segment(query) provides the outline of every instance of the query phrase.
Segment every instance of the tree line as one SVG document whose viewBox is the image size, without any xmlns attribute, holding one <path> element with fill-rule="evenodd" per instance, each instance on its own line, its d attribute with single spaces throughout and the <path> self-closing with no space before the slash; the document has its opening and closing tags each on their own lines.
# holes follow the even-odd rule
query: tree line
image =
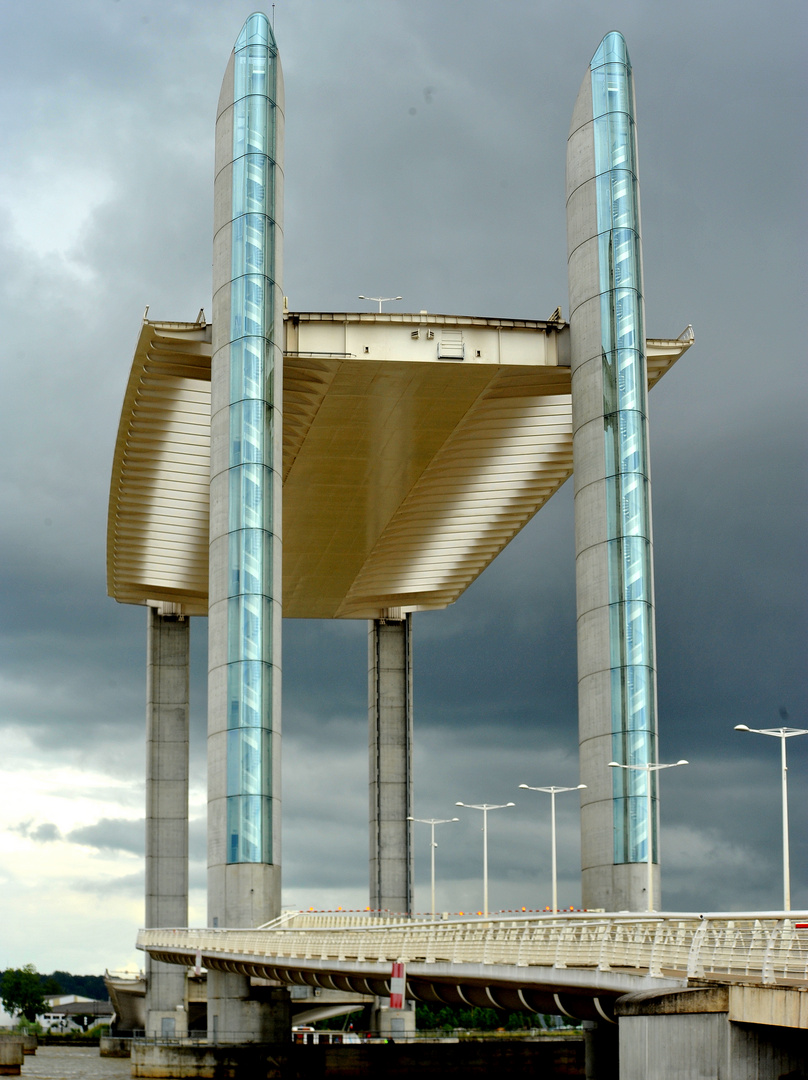
<svg viewBox="0 0 808 1080">
<path fill-rule="evenodd" d="M 108 996 L 102 976 L 84 975 L 74 975 L 67 972 L 55 971 L 49 975 L 40 974 L 32 963 L 18 969 L 8 969 L 0 974 L 0 1000 L 6 1013 L 34 1022 L 37 1016 L 49 1011 L 46 998 L 59 995 L 73 995 L 106 1001 Z"/>
</svg>

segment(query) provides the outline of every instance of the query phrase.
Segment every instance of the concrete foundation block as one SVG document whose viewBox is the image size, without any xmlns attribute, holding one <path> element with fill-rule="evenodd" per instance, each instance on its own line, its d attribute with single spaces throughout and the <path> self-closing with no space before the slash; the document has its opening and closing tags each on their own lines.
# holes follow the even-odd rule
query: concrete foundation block
<svg viewBox="0 0 808 1080">
<path fill-rule="evenodd" d="M 99 1044 L 99 1057 L 124 1058 L 130 1058 L 132 1039 L 113 1036 L 101 1036 Z"/>
<path fill-rule="evenodd" d="M 158 1008 L 147 1009 L 146 1028 L 146 1035 L 150 1037 L 172 1039 L 184 1038 L 188 1035 L 187 1014 L 183 1008 Z M 181 980 L 179 984 L 171 980 L 171 972 L 151 972 L 151 979 L 157 993 L 151 995 L 161 1000 L 172 1000 L 177 991 L 184 994 L 184 971 L 181 967 L 179 971 Z M 176 965 L 161 965 L 161 967 L 176 967 Z M 162 982 L 169 984 L 163 988 Z"/>
<path fill-rule="evenodd" d="M 207 1021 L 208 1041 L 224 1045 L 236 1045 L 248 1043 L 281 1043 L 291 1041 L 291 1007 L 289 990 L 285 987 L 252 986 L 248 977 L 213 970 L 209 970 L 207 984 Z"/>
<path fill-rule="evenodd" d="M 335 1045 L 258 1045 L 237 1047 L 133 1045 L 132 1078 L 173 1077 L 236 1078 L 250 1080 L 327 1078 L 333 1080 L 361 1077 L 431 1080 L 466 1080 L 470 1077 L 584 1077 L 583 1046 L 581 1039 L 538 1038 L 534 1041 L 496 1040 L 420 1044 L 394 1041 Z"/>
<path fill-rule="evenodd" d="M 416 1029 L 416 1023 L 414 1003 L 408 1003 L 404 1009 L 391 1009 L 387 1003 L 388 998 L 377 998 L 371 1016 L 371 1029 L 381 1037 L 394 1039 L 399 1038 L 412 1037 Z"/>
<path fill-rule="evenodd" d="M 21 1036 L 23 1040 L 23 1050 L 24 1056 L 32 1056 L 36 1055 L 38 1044 L 38 1035 L 35 1033 L 24 1034 Z"/>
<path fill-rule="evenodd" d="M 24 1040 L 22 1036 L 12 1036 L 0 1037 L 0 1076 L 20 1075 L 24 1057 Z"/>
<path fill-rule="evenodd" d="M 799 1004 L 789 1000 L 791 995 L 806 996 L 805 991 L 763 987 L 717 985 L 689 988 L 674 992 L 658 991 L 628 995 L 618 1000 L 615 1011 L 619 1018 L 620 1080 L 690 1080 L 697 1077 L 709 1077 L 718 1080 L 765 1080 L 778 1078 L 800 1080 L 808 1074 L 808 1040 L 804 1031 L 786 1025 L 799 1011 Z M 743 1011 L 745 1002 L 747 1023 L 735 1022 L 732 1017 Z"/>
</svg>

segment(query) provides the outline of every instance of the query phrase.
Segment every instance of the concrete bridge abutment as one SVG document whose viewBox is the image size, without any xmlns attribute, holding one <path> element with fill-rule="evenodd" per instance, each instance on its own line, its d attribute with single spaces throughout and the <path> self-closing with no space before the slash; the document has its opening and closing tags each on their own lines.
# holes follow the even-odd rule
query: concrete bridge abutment
<svg viewBox="0 0 808 1080">
<path fill-rule="evenodd" d="M 619 1036 L 619 1080 L 691 1080 L 695 1077 L 710 1077 L 719 1080 L 803 1080 L 808 1074 L 808 988 L 790 989 L 734 984 L 690 987 L 675 991 L 658 990 L 626 995 L 616 1002 Z"/>
</svg>

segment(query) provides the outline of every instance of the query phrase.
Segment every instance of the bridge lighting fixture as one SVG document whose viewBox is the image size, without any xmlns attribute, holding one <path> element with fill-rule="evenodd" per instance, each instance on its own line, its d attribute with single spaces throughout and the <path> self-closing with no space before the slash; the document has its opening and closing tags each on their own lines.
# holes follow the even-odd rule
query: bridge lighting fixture
<svg viewBox="0 0 808 1080">
<path fill-rule="evenodd" d="M 551 797 L 551 855 L 552 877 L 552 909 L 554 914 L 558 912 L 557 891 L 557 854 L 555 796 L 558 793 L 586 789 L 587 784 L 580 784 L 575 787 L 559 787 L 555 786 L 541 787 L 535 787 L 525 784 L 520 784 L 518 788 L 549 793 Z"/>
<path fill-rule="evenodd" d="M 735 725 L 734 730 L 768 735 L 780 738 L 781 742 L 782 802 L 782 839 L 783 861 L 783 908 L 785 912 L 791 911 L 790 882 L 789 836 L 788 827 L 787 780 L 786 738 L 802 735 L 808 735 L 808 730 L 786 727 L 767 729 L 754 729 L 743 724 Z"/>
<path fill-rule="evenodd" d="M 483 871 L 484 913 L 487 918 L 489 913 L 488 890 L 488 852 L 487 829 L 487 816 L 489 811 L 504 808 L 512 807 L 516 804 L 512 802 L 505 804 L 467 804 L 458 801 L 455 805 L 467 808 L 477 809 L 483 811 Z"/>
<path fill-rule="evenodd" d="M 444 819 L 418 819 L 408 815 L 407 820 L 427 824 L 431 826 L 431 907 L 433 920 L 436 916 L 435 883 L 435 851 L 437 844 L 435 841 L 435 826 L 439 824 L 457 822 L 460 818 Z"/>
<path fill-rule="evenodd" d="M 648 912 L 654 911 L 653 900 L 653 832 L 651 786 L 651 773 L 664 769 L 690 764 L 685 758 L 673 763 L 664 764 L 660 763 L 638 764 L 624 764 L 613 761 L 608 763 L 609 767 L 646 772 L 646 812 L 647 828 L 646 847 Z"/>
<path fill-rule="evenodd" d="M 358 298 L 375 302 L 378 302 L 379 306 L 379 313 L 382 313 L 382 304 L 385 302 L 394 302 L 403 299 L 403 296 L 389 297 L 371 297 L 359 294 Z"/>
</svg>

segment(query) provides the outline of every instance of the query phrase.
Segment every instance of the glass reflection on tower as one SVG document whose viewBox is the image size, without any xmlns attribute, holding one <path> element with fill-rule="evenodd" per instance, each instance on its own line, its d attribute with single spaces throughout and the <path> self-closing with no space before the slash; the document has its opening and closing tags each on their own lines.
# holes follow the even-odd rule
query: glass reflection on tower
<svg viewBox="0 0 808 1080">
<path fill-rule="evenodd" d="M 647 388 L 636 139 L 631 65 L 624 39 L 618 32 L 605 36 L 590 65 L 592 91 L 601 310 L 604 430 L 606 471 L 612 734 L 614 759 L 625 764 L 645 764 L 656 761 L 656 707 L 647 416 Z M 654 800 L 651 823 L 646 820 L 646 784 L 655 782 L 646 771 L 615 769 L 614 774 L 614 859 L 616 863 L 645 862 L 657 808 Z M 656 840 L 651 857 L 656 860 Z"/>
</svg>

